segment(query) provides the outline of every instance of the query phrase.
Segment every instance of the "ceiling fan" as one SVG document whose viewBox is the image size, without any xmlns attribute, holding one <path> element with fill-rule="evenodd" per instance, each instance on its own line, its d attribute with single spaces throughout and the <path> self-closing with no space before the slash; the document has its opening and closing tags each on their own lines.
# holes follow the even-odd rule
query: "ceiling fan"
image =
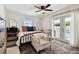
<svg viewBox="0 0 79 59">
<path fill-rule="evenodd" d="M 47 6 L 41 5 L 43 6 L 34 6 L 40 10 L 34 12 L 42 12 L 43 15 L 45 12 L 46 11 L 54 11 L 51 9 L 46 9 L 52 5 L 50 4 L 45 5 Z"/>
</svg>

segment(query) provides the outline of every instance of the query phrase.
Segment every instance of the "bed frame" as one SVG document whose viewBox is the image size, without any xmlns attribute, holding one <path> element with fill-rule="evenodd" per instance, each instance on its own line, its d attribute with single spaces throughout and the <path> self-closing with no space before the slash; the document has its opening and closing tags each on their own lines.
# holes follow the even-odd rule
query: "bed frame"
<svg viewBox="0 0 79 59">
<path fill-rule="evenodd" d="M 26 34 L 20 37 L 20 46 L 19 44 L 20 54 L 21 52 L 22 41 L 23 43 L 25 38 L 26 38 L 30 39 L 30 43 L 33 35 L 33 34 L 42 33 L 48 34 L 44 32 L 34 32 L 32 33 Z M 51 45 L 50 47 L 50 52 L 51 50 Z M 51 41 L 50 40 L 50 42 L 51 42 Z"/>
</svg>

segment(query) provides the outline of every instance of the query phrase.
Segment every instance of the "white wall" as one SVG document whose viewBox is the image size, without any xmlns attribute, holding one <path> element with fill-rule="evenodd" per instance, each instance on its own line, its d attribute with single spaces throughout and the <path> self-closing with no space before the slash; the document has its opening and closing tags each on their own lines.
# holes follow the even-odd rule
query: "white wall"
<svg viewBox="0 0 79 59">
<path fill-rule="evenodd" d="M 42 27 L 42 29 L 45 30 L 51 29 L 51 26 L 52 22 L 51 24 L 53 16 L 49 15 L 44 17 L 41 19 Z"/>
<path fill-rule="evenodd" d="M 10 20 L 15 20 L 17 23 L 17 27 L 21 30 L 23 23 L 23 19 L 32 19 L 33 23 L 33 27 L 34 26 L 41 28 L 40 23 L 40 18 L 31 16 L 26 15 L 19 13 L 15 11 L 7 10 L 7 18 L 8 22 L 7 20 L 8 26 L 6 27 L 10 27 Z"/>
<path fill-rule="evenodd" d="M 72 20 L 71 25 L 72 23 L 71 27 L 72 31 L 71 29 L 72 33 L 70 41 L 70 44 L 73 46 L 79 47 L 79 8 L 78 10 L 79 6 L 79 5 L 73 5 L 71 6 L 70 6 L 66 8 L 64 8 L 58 11 L 46 16 L 41 19 L 42 24 L 42 28 L 45 30 L 50 28 L 51 29 L 52 29 L 51 26 L 52 25 L 51 20 L 52 20 L 54 16 L 58 15 L 61 16 L 61 14 L 62 14 L 67 11 L 72 11 L 70 13 L 72 17 Z M 76 9 L 77 9 L 77 10 L 76 11 Z M 53 34 L 52 33 L 52 35 L 53 35 Z"/>
<path fill-rule="evenodd" d="M 5 20 L 5 10 L 4 6 L 0 4 L 0 17 L 4 18 Z"/>
</svg>

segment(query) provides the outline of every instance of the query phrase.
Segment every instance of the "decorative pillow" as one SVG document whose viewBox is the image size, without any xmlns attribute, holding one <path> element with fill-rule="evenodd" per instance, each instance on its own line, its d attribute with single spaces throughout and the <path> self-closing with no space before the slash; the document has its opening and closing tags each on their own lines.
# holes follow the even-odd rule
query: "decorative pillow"
<svg viewBox="0 0 79 59">
<path fill-rule="evenodd" d="M 33 27 L 33 31 L 36 31 L 36 27 Z"/>
<path fill-rule="evenodd" d="M 22 26 L 22 32 L 26 32 L 27 31 L 27 27 L 26 26 Z"/>
</svg>

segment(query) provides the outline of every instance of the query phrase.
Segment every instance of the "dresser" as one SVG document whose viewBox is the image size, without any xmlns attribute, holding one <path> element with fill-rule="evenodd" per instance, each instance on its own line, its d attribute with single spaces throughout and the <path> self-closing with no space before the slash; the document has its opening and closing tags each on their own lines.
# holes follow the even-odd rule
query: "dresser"
<svg viewBox="0 0 79 59">
<path fill-rule="evenodd" d="M 18 38 L 17 35 L 19 31 L 18 31 L 17 27 L 10 27 L 8 28 L 7 29 L 7 47 L 11 47 L 16 45 L 16 42 Z"/>
</svg>

